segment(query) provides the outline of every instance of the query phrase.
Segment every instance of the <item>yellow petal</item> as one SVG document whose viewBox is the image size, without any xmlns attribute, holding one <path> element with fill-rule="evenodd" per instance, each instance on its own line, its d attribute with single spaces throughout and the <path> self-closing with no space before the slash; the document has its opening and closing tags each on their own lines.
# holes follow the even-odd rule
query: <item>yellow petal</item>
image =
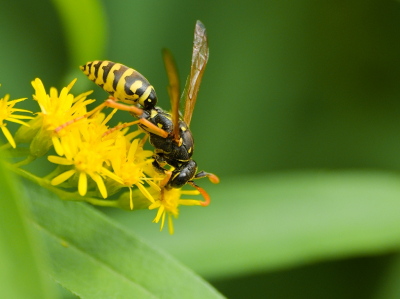
<svg viewBox="0 0 400 299">
<path fill-rule="evenodd" d="M 132 132 L 125 136 L 125 138 L 129 141 L 136 137 L 142 133 L 144 132 L 139 130 L 138 130 L 133 132 Z"/>
<path fill-rule="evenodd" d="M 144 158 L 151 157 L 154 153 L 153 151 L 145 150 L 142 152 L 138 155 L 137 156 L 141 157 L 139 158 Z"/>
<path fill-rule="evenodd" d="M 61 139 L 61 140 L 63 151 L 65 156 L 68 160 L 72 160 L 72 158 L 76 155 L 78 150 L 73 142 L 74 140 L 74 138 L 68 138 L 70 139 L 64 138 Z"/>
<path fill-rule="evenodd" d="M 154 220 L 153 221 L 153 222 L 158 223 L 160 219 L 160 218 L 162 215 L 164 211 L 164 207 L 162 204 L 158 210 L 157 214 Z"/>
<path fill-rule="evenodd" d="M 72 165 L 75 163 L 65 158 L 56 156 L 48 156 L 48 160 L 53 163 L 63 165 Z"/>
<path fill-rule="evenodd" d="M 9 117 L 11 118 L 6 118 L 6 120 L 12 122 L 17 123 L 22 125 L 27 126 L 29 127 L 30 126 L 26 123 L 17 119 L 13 118 Z"/>
<path fill-rule="evenodd" d="M 92 178 L 96 183 L 103 198 L 107 198 L 107 190 L 105 186 L 104 182 L 100 175 L 96 174 L 94 174 L 90 176 L 92 177 Z"/>
<path fill-rule="evenodd" d="M 56 88 L 52 87 L 50 89 L 50 97 L 53 98 L 58 98 L 58 92 Z"/>
<path fill-rule="evenodd" d="M 16 145 L 14 140 L 11 134 L 8 129 L 4 126 L 1 126 L 2 131 L 6 138 L 9 142 L 13 148 L 16 148 Z"/>
<path fill-rule="evenodd" d="M 104 120 L 102 123 L 103 125 L 107 124 L 107 123 L 118 110 L 116 107 Z"/>
<path fill-rule="evenodd" d="M 129 161 L 127 162 L 133 162 L 135 157 L 135 155 L 138 145 L 139 139 L 136 139 L 132 141 L 128 154 L 127 160 Z"/>
<path fill-rule="evenodd" d="M 133 188 L 129 187 L 130 193 L 130 209 L 133 210 L 133 206 L 132 193 L 132 189 Z"/>
<path fill-rule="evenodd" d="M 36 78 L 35 81 L 32 82 L 32 86 L 34 87 L 36 94 L 37 99 L 38 97 L 38 101 L 48 100 L 47 99 L 47 95 L 44 86 L 42 82 L 39 78 Z"/>
<path fill-rule="evenodd" d="M 164 225 L 165 219 L 165 217 L 166 213 L 163 213 L 162 218 L 160 231 L 162 231 Z"/>
<path fill-rule="evenodd" d="M 32 119 L 35 117 L 22 115 L 17 115 L 13 114 L 11 118 L 11 119 L 15 118 L 16 119 Z"/>
<path fill-rule="evenodd" d="M 107 176 L 122 184 L 123 184 L 123 183 L 122 179 L 104 167 L 102 167 L 101 170 L 102 174 Z"/>
<path fill-rule="evenodd" d="M 136 185 L 145 196 L 147 198 L 152 202 L 154 203 L 155 201 L 151 194 L 150 194 L 144 186 L 139 183 L 136 184 Z"/>
<path fill-rule="evenodd" d="M 200 193 L 199 191 L 195 190 L 181 190 L 180 193 L 186 195 L 199 195 Z"/>
<path fill-rule="evenodd" d="M 178 200 L 178 202 L 180 205 L 192 206 L 193 205 L 201 205 L 199 200 L 187 199 L 182 199 Z"/>
<path fill-rule="evenodd" d="M 63 156 L 64 155 L 64 151 L 61 145 L 59 138 L 55 136 L 54 137 L 53 135 L 52 140 L 54 147 L 55 150 L 59 156 Z"/>
<path fill-rule="evenodd" d="M 51 182 L 52 185 L 57 185 L 62 183 L 68 179 L 77 172 L 75 171 L 77 170 L 73 169 L 68 171 L 67 171 L 54 178 Z"/>
<path fill-rule="evenodd" d="M 156 184 L 152 181 L 150 180 L 146 180 L 146 181 L 153 189 L 157 191 L 161 191 L 161 188 Z"/>
<path fill-rule="evenodd" d="M 67 86 L 68 92 L 69 92 L 77 80 L 77 78 L 73 79 L 75 80 L 71 80 L 73 81 Z"/>
<path fill-rule="evenodd" d="M 14 100 L 8 102 L 9 106 L 11 104 L 14 104 L 25 100 L 28 98 L 22 98 Z"/>
<path fill-rule="evenodd" d="M 86 194 L 87 190 L 87 176 L 85 172 L 80 172 L 78 187 L 79 194 L 82 196 L 84 196 Z"/>
<path fill-rule="evenodd" d="M 149 206 L 149 210 L 150 210 L 160 207 L 161 203 L 162 202 L 158 201 L 154 203 L 153 203 Z"/>
<path fill-rule="evenodd" d="M 81 94 L 76 97 L 75 96 L 74 102 L 76 102 L 82 99 L 87 98 L 85 97 L 89 95 L 94 92 L 92 91 L 94 90 L 90 91 L 89 91 Z M 92 100 L 91 103 L 95 101 L 93 100 Z"/>
<path fill-rule="evenodd" d="M 15 112 L 21 112 L 32 113 L 34 113 L 30 111 L 25 109 L 13 108 L 12 110 Z"/>
<path fill-rule="evenodd" d="M 173 223 L 172 218 L 170 214 L 168 214 L 168 218 L 169 232 L 171 236 L 174 232 Z"/>
</svg>

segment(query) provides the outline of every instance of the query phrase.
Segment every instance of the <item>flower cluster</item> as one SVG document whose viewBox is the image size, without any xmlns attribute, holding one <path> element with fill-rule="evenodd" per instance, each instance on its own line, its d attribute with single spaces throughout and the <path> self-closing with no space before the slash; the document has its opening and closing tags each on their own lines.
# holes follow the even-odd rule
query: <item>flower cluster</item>
<svg viewBox="0 0 400 299">
<path fill-rule="evenodd" d="M 5 121 L 13 122 L 24 126 L 29 127 L 29 125 L 20 119 L 33 119 L 33 117 L 24 115 L 18 115 L 13 112 L 22 112 L 31 113 L 33 112 L 23 109 L 14 108 L 15 104 L 23 101 L 27 98 L 16 99 L 16 100 L 9 101 L 9 94 L 0 99 L 0 126 L 2 131 L 9 143 L 13 148 L 16 148 L 16 144 L 10 132 L 6 127 L 7 123 Z"/>
<path fill-rule="evenodd" d="M 14 164 L 21 166 L 47 154 L 47 160 L 56 165 L 55 170 L 44 178 L 35 178 L 44 186 L 50 188 L 58 188 L 67 194 L 64 199 L 80 200 L 132 210 L 141 208 L 158 209 L 157 215 L 153 221 L 157 223 L 161 220 L 161 231 L 163 228 L 166 216 L 168 213 L 169 232 L 173 234 L 172 216 L 176 218 L 179 213 L 178 209 L 179 205 L 201 205 L 202 201 L 190 199 L 180 199 L 181 195 L 198 195 L 199 191 L 184 191 L 180 189 L 167 189 L 161 186 L 161 181 L 166 177 L 155 172 L 152 166 L 154 152 L 144 149 L 146 138 L 136 138 L 143 132 L 139 129 L 129 132 L 129 128 L 126 124 L 111 128 L 107 124 L 118 109 L 114 109 L 108 116 L 101 112 L 104 105 L 99 106 L 88 112 L 87 106 L 96 101 L 88 98 L 91 92 L 86 92 L 76 96 L 70 93 L 76 79 L 62 89 L 60 93 L 54 87 L 47 93 L 41 79 L 35 79 L 32 83 L 35 93 L 32 98 L 38 103 L 40 110 L 35 117 L 13 114 L 17 112 L 33 113 L 27 110 L 14 108 L 15 104 L 26 99 L 21 99 L 10 101 L 8 94 L 0 100 L 0 126 L 7 139 L 13 148 L 22 143 L 29 143 L 29 155 L 24 161 Z M 7 128 L 5 120 L 22 125 L 13 137 Z M 118 193 L 122 194 L 117 199 L 109 197 Z M 56 155 L 47 153 L 53 147 Z M 24 123 L 21 119 L 30 120 Z M 122 192 L 123 188 L 130 192 Z"/>
</svg>

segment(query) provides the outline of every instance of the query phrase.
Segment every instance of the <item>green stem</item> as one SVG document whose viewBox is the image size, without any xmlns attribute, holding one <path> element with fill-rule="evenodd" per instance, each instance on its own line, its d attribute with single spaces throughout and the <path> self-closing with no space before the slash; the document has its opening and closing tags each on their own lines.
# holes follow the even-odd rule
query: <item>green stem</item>
<svg viewBox="0 0 400 299">
<path fill-rule="evenodd" d="M 51 181 L 51 179 L 55 177 L 59 174 L 61 173 L 60 167 L 58 165 L 54 170 L 47 175 L 42 178 L 47 181 Z"/>
<path fill-rule="evenodd" d="M 5 150 L 11 148 L 11 144 L 7 143 L 4 144 L 0 146 L 0 150 Z"/>
<path fill-rule="evenodd" d="M 36 159 L 36 157 L 29 155 L 31 156 L 29 156 L 25 159 L 21 161 L 14 164 L 12 165 L 17 168 L 28 164 L 32 162 Z"/>
<path fill-rule="evenodd" d="M 5 163 L 8 168 L 17 174 L 45 188 L 58 195 L 62 200 L 77 201 L 85 201 L 95 205 L 107 207 L 119 207 L 118 201 L 112 200 L 104 200 L 90 197 L 86 197 L 80 196 L 78 192 L 70 192 L 62 190 L 50 184 L 49 184 L 47 180 L 36 176 L 29 172 L 20 168 L 16 167 L 15 164 Z"/>
</svg>

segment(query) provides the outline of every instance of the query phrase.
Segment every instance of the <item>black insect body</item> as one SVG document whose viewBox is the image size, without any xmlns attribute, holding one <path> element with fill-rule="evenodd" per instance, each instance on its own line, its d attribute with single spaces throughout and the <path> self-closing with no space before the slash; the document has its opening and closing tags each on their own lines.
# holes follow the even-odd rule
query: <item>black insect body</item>
<svg viewBox="0 0 400 299">
<path fill-rule="evenodd" d="M 186 123 L 180 119 L 179 124 L 179 140 L 177 144 L 172 136 L 173 126 L 171 115 L 156 107 L 157 114 L 147 120 L 169 133 L 168 137 L 164 138 L 156 134 L 150 133 L 150 142 L 155 148 L 155 160 L 153 163 L 154 168 L 159 172 L 163 173 L 166 171 L 160 166 L 166 163 L 174 167 L 171 177 L 166 187 L 180 188 L 189 181 L 194 179 L 197 171 L 197 163 L 191 158 L 194 151 L 194 142 L 192 134 Z"/>
<path fill-rule="evenodd" d="M 157 172 L 168 174 L 168 180 L 163 187 L 168 188 L 180 188 L 188 182 L 203 194 L 206 200 L 204 205 L 208 205 L 210 199 L 205 191 L 193 183 L 194 179 L 208 177 L 214 183 L 219 183 L 219 178 L 213 174 L 202 171 L 197 174 L 197 163 L 191 158 L 194 151 L 194 140 L 189 127 L 200 84 L 209 55 L 207 36 L 205 26 L 198 20 L 195 29 L 191 71 L 183 95 L 185 102 L 185 112 L 183 118 L 179 117 L 180 88 L 176 65 L 169 50 L 163 49 L 163 57 L 169 81 L 168 89 L 171 100 L 172 110 L 171 114 L 156 106 L 157 102 L 156 92 L 144 76 L 135 70 L 118 63 L 107 61 L 97 61 L 89 62 L 80 68 L 89 78 L 112 96 L 104 104 L 104 105 L 128 111 L 139 120 L 130 124 L 138 124 L 149 136 L 149 140 L 155 149 L 153 165 Z M 163 168 L 166 163 L 174 168 L 171 172 Z M 127 106 L 117 103 L 117 100 L 131 105 Z M 138 103 L 143 109 L 138 108 Z"/>
</svg>

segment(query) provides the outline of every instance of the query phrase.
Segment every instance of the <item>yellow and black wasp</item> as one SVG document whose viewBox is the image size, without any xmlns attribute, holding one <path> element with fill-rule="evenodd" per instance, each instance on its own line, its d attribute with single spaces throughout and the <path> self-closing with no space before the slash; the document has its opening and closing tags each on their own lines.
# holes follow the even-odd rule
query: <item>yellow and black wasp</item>
<svg viewBox="0 0 400 299">
<path fill-rule="evenodd" d="M 162 185 L 166 188 L 180 188 L 188 183 L 200 191 L 205 198 L 205 204 L 209 203 L 210 199 L 207 193 L 193 182 L 192 180 L 207 177 L 214 183 L 219 183 L 219 178 L 213 174 L 202 171 L 197 172 L 198 168 L 196 162 L 191 158 L 194 152 L 194 142 L 192 134 L 189 128 L 200 85 L 209 55 L 206 27 L 198 20 L 195 27 L 191 70 L 182 97 L 185 102 L 185 106 L 183 118 L 181 118 L 179 112 L 180 92 L 179 79 L 175 62 L 171 54 L 167 49 L 163 49 L 163 58 L 169 82 L 168 91 L 171 100 L 172 114 L 156 106 L 157 102 L 157 96 L 155 90 L 143 75 L 136 71 L 121 64 L 108 61 L 97 61 L 89 62 L 81 68 L 85 75 L 108 93 L 110 97 L 103 105 L 128 111 L 139 120 L 130 124 L 137 123 L 149 136 L 149 141 L 155 147 L 155 152 L 153 165 L 156 171 L 167 174 L 167 178 Z M 172 172 L 162 168 L 167 164 L 173 167 Z M 117 100 L 130 105 L 117 104 Z"/>
</svg>

